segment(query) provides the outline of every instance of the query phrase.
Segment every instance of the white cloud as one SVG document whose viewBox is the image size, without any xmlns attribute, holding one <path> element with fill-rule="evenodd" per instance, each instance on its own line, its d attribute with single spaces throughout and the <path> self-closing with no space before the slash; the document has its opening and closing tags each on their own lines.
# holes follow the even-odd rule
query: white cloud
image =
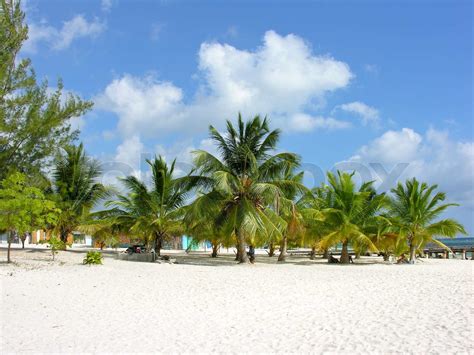
<svg viewBox="0 0 474 355">
<path fill-rule="evenodd" d="M 135 170 L 139 170 L 140 168 L 141 156 L 144 152 L 145 146 L 141 141 L 139 136 L 133 135 L 122 142 L 116 149 L 115 161 L 126 165 L 130 167 Z"/>
<path fill-rule="evenodd" d="M 253 51 L 241 50 L 227 44 L 205 42 L 200 46 L 198 72 L 197 76 L 200 80 L 200 86 L 189 102 L 184 102 L 183 90 L 168 82 L 161 82 L 151 77 L 137 78 L 126 74 L 110 83 L 102 94 L 97 97 L 97 107 L 114 112 L 119 116 L 119 128 L 122 133 L 141 133 L 145 135 L 156 135 L 171 131 L 192 130 L 204 130 L 210 122 L 221 127 L 225 119 L 234 119 L 240 111 L 245 118 L 257 114 L 268 115 L 278 126 L 289 127 L 293 116 L 318 108 L 323 102 L 327 93 L 346 87 L 353 76 L 348 65 L 329 56 L 314 55 L 306 41 L 295 35 L 282 36 L 272 31 L 267 31 L 264 36 L 262 45 Z M 325 126 L 335 128 L 340 124 L 332 119 L 313 118 L 304 124 L 300 122 L 300 129 L 313 129 Z"/>
<path fill-rule="evenodd" d="M 299 113 L 292 116 L 289 122 L 289 128 L 294 131 L 307 132 L 316 129 L 323 129 L 332 130 L 343 129 L 351 127 L 350 122 L 343 121 L 339 120 L 329 117 L 327 118 L 319 116 L 315 117 L 303 113 Z"/>
<path fill-rule="evenodd" d="M 87 37 L 94 38 L 104 31 L 106 26 L 96 18 L 89 22 L 83 15 L 76 15 L 70 21 L 65 21 L 60 30 L 44 22 L 38 23 L 29 23 L 29 37 L 22 48 L 22 50 L 29 53 L 33 53 L 37 51 L 39 43 L 44 42 L 52 49 L 57 51 L 67 49 L 73 41 L 79 38 Z"/>
<path fill-rule="evenodd" d="M 450 200 L 458 202 L 471 208 L 474 207 L 474 142 L 470 141 L 466 142 L 456 141 L 449 137 L 448 132 L 430 129 L 424 134 L 420 134 L 409 128 L 404 128 L 400 131 L 388 131 L 367 145 L 360 148 L 355 156 L 349 160 L 367 164 L 372 163 L 381 163 L 387 171 L 400 162 L 409 164 L 398 180 L 402 181 L 411 177 L 433 184 L 438 184 L 440 190 L 446 192 Z"/>
<path fill-rule="evenodd" d="M 417 159 L 421 144 L 423 139 L 421 135 L 417 133 L 412 129 L 408 128 L 404 128 L 400 131 L 388 131 L 368 144 L 360 148 L 356 156 L 352 157 L 351 160 L 361 159 L 370 162 L 376 162 L 388 165 L 392 165 L 398 163 L 402 163 L 411 162 Z"/>
<path fill-rule="evenodd" d="M 375 108 L 368 105 L 362 102 L 356 101 L 349 103 L 343 104 L 337 107 L 342 110 L 348 112 L 355 114 L 360 117 L 363 125 L 373 124 L 377 124 L 379 120 L 379 111 Z"/>
<path fill-rule="evenodd" d="M 104 109 L 116 113 L 119 117 L 119 130 L 125 135 L 142 133 L 145 135 L 149 135 L 177 130 L 185 125 L 179 117 L 182 110 L 182 104 L 183 94 L 181 89 L 168 82 L 160 82 L 151 77 L 139 78 L 128 75 L 126 75 L 121 78 L 113 80 L 107 87 L 104 92 L 95 99 L 97 108 Z"/>
<path fill-rule="evenodd" d="M 336 60 L 328 56 L 313 56 L 310 47 L 300 37 L 293 35 L 281 36 L 271 30 L 264 34 L 263 45 L 253 52 L 237 49 L 227 44 L 213 43 L 202 43 L 199 54 L 199 67 L 206 80 L 206 88 L 211 99 L 225 102 L 240 110 L 252 109 L 263 113 L 278 112 L 297 112 L 323 98 L 324 94 L 347 86 L 352 76 L 347 64 Z"/>
</svg>

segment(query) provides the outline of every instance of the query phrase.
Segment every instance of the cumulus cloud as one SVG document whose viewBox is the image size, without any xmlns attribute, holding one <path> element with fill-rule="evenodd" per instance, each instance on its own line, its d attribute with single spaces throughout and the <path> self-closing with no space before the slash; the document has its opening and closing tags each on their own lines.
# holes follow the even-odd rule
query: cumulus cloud
<svg viewBox="0 0 474 355">
<path fill-rule="evenodd" d="M 448 132 L 430 129 L 423 134 L 416 132 L 412 129 L 404 128 L 399 131 L 388 131 L 368 144 L 360 148 L 357 154 L 349 160 L 366 164 L 375 163 L 381 163 L 388 172 L 398 163 L 409 163 L 398 180 L 403 181 L 407 178 L 413 177 L 430 183 L 439 185 L 440 190 L 447 192 L 449 199 L 474 208 L 474 142 L 470 141 L 463 142 L 454 140 L 449 136 Z"/>
<path fill-rule="evenodd" d="M 145 147 L 141 140 L 139 136 L 135 135 L 124 140 L 121 144 L 117 146 L 116 150 L 115 161 L 128 165 L 137 171 L 140 167 L 141 156 L 144 152 Z"/>
<path fill-rule="evenodd" d="M 373 124 L 377 124 L 379 120 L 379 112 L 377 109 L 359 101 L 343 104 L 337 107 L 342 110 L 356 115 L 360 118 L 363 125 Z"/>
<path fill-rule="evenodd" d="M 304 132 L 311 131 L 315 129 L 322 129 L 333 130 L 349 128 L 352 126 L 350 122 L 338 120 L 331 117 L 322 117 L 320 116 L 314 117 L 310 115 L 302 113 L 300 113 L 292 116 L 289 122 L 289 128 L 294 131 L 299 132 Z"/>
<path fill-rule="evenodd" d="M 52 49 L 57 51 L 67 49 L 75 39 L 87 37 L 94 38 L 104 31 L 106 26 L 96 18 L 89 22 L 83 15 L 76 15 L 70 21 L 65 21 L 60 29 L 58 29 L 44 22 L 38 23 L 29 23 L 29 36 L 22 49 L 24 51 L 30 53 L 34 53 L 37 51 L 39 43 L 44 42 Z"/>
<path fill-rule="evenodd" d="M 198 55 L 199 64 L 197 76 L 201 81 L 196 93 L 185 103 L 182 90 L 171 83 L 148 77 L 141 78 L 125 75 L 112 81 L 97 98 L 97 107 L 117 113 L 119 120 L 120 131 L 154 135 L 171 131 L 204 129 L 210 122 L 219 126 L 227 119 L 233 119 L 239 111 L 246 117 L 257 114 L 267 115 L 275 121 L 277 125 L 288 128 L 294 123 L 299 123 L 298 129 L 335 128 L 347 127 L 334 119 L 313 118 L 309 119 L 299 115 L 318 108 L 324 100 L 327 93 L 346 87 L 353 76 L 348 65 L 327 55 L 314 55 L 309 45 L 301 38 L 293 34 L 282 36 L 272 31 L 267 31 L 264 36 L 262 45 L 253 51 L 241 50 L 230 45 L 213 42 L 206 42 L 201 45 Z"/>
<path fill-rule="evenodd" d="M 119 118 L 119 129 L 122 133 L 131 134 L 143 133 L 144 134 L 155 134 L 159 132 L 167 132 L 179 129 L 184 124 L 179 117 L 182 110 L 183 91 L 169 82 L 160 82 L 151 77 L 141 78 L 126 75 L 121 78 L 113 80 L 107 87 L 104 92 L 95 99 L 97 108 L 104 109 L 116 113 Z"/>
</svg>

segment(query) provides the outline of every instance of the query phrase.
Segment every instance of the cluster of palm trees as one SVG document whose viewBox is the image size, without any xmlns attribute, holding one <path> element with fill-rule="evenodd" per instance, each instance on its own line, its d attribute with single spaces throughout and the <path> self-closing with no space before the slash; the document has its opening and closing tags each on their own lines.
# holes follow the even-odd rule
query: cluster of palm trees
<svg viewBox="0 0 474 355">
<path fill-rule="evenodd" d="M 285 261 L 288 246 L 309 246 L 313 249 L 312 257 L 319 251 L 327 256 L 332 247 L 341 246 L 340 263 L 348 263 L 350 246 L 357 256 L 371 251 L 382 253 L 385 257 L 409 253 L 412 262 L 423 245 L 429 241 L 437 242 L 435 236 L 453 237 L 459 233 L 465 233 L 463 226 L 453 219 L 440 219 L 441 213 L 454 204 L 444 203 L 445 193 L 436 192 L 437 185 L 429 186 L 414 179 L 399 184 L 388 194 L 376 192 L 372 182 L 355 183 L 354 173 L 339 172 L 327 174 L 327 184 L 310 190 L 303 183 L 303 172 L 298 172 L 300 159 L 296 154 L 276 151 L 281 131 L 270 129 L 268 121 L 257 116 L 245 123 L 239 115 L 236 127 L 228 120 L 225 134 L 210 126 L 210 136 L 218 149 L 216 154 L 201 150 L 193 151 L 195 169 L 185 176 L 177 177 L 175 173 L 175 160 L 169 164 L 161 157 L 147 161 L 151 170 L 151 182 L 146 183 L 131 175 L 121 180 L 126 193 L 114 193 L 95 181 L 101 172 L 97 163 L 85 156 L 82 145 L 68 149 L 63 162 L 58 163 L 54 176 L 57 194 L 64 197 L 59 203 L 63 213 L 58 224 L 62 238 L 77 228 L 102 239 L 121 234 L 140 239 L 159 255 L 163 242 L 173 237 L 185 234 L 193 237 L 194 241 L 210 241 L 213 247 L 212 256 L 217 257 L 219 246 L 236 247 L 236 260 L 240 263 L 249 262 L 247 247 L 268 246 L 270 256 L 274 254 L 275 246 L 279 245 L 279 261 Z M 91 207 L 101 199 L 112 196 L 101 211 L 91 213 Z"/>
</svg>

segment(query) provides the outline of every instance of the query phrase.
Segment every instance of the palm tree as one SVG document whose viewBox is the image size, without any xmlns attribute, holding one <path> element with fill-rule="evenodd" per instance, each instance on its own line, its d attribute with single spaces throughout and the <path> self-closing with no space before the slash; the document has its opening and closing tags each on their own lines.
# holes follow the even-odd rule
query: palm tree
<svg viewBox="0 0 474 355">
<path fill-rule="evenodd" d="M 150 188 L 134 176 L 125 177 L 122 181 L 128 191 L 127 195 L 119 195 L 117 200 L 110 201 L 105 205 L 114 208 L 108 213 L 115 218 L 115 222 L 120 226 L 122 230 L 131 235 L 140 236 L 146 241 L 151 241 L 153 250 L 159 255 L 163 243 L 166 239 L 183 234 L 185 229 L 182 218 L 184 213 L 183 207 L 188 197 L 188 193 L 192 187 L 190 175 L 176 179 L 174 175 L 176 159 L 168 166 L 163 157 L 159 156 L 152 160 L 147 160 L 152 172 Z"/>
<path fill-rule="evenodd" d="M 257 240 L 271 240 L 275 234 L 280 235 L 285 221 L 270 206 L 274 204 L 276 195 L 282 195 L 280 188 L 286 185 L 292 185 L 293 182 L 279 179 L 286 171 L 290 171 L 299 164 L 299 157 L 291 153 L 285 153 L 271 154 L 275 148 L 280 136 L 280 130 L 270 130 L 268 121 L 257 116 L 245 123 L 239 114 L 237 129 L 227 120 L 227 131 L 224 135 L 210 125 L 210 137 L 216 142 L 219 153 L 218 157 L 206 151 L 200 150 L 194 152 L 194 162 L 197 170 L 201 175 L 204 191 L 194 202 L 194 219 L 215 218 L 217 223 L 224 233 L 228 235 L 235 235 L 237 247 L 237 260 L 241 263 L 249 262 L 246 251 L 246 242 L 253 246 Z"/>
<path fill-rule="evenodd" d="M 376 251 L 377 249 L 370 237 L 370 228 L 375 222 L 377 218 L 377 213 L 383 206 L 385 196 L 376 194 L 372 186 L 372 182 L 364 182 L 358 190 L 353 179 L 354 173 L 350 174 L 338 171 L 337 174 L 328 173 L 328 177 L 329 185 L 327 190 L 329 207 L 324 209 L 322 212 L 324 216 L 326 228 L 330 232 L 323 237 L 320 244 L 324 249 L 342 242 L 342 249 L 340 263 L 349 263 L 348 246 L 350 242 L 355 248 L 362 249 L 367 248 Z"/>
<path fill-rule="evenodd" d="M 64 149 L 64 153 L 57 158 L 53 174 L 53 191 L 56 202 L 61 211 L 59 218 L 54 227 L 55 231 L 59 233 L 61 241 L 66 243 L 69 235 L 80 225 L 81 225 L 91 210 L 99 201 L 108 196 L 108 189 L 102 184 L 97 181 L 102 172 L 99 163 L 95 160 L 87 156 L 81 143 L 79 146 L 69 146 Z"/>
<path fill-rule="evenodd" d="M 442 203 L 446 197 L 444 192 L 435 192 L 437 185 L 428 186 L 428 184 L 419 182 L 414 178 L 405 182 L 405 185 L 398 183 L 397 187 L 391 190 L 394 196 L 390 201 L 390 210 L 391 220 L 399 236 L 405 240 L 409 247 L 410 263 L 415 263 L 416 251 L 429 241 L 434 242 L 448 249 L 445 245 L 433 238 L 436 236 L 456 237 L 454 236 L 459 233 L 466 234 L 464 227 L 454 219 L 447 219 L 437 220 L 444 211 L 449 207 L 458 205 L 453 203 Z"/>
<path fill-rule="evenodd" d="M 311 249 L 310 259 L 315 259 L 317 249 L 323 249 L 323 257 L 327 258 L 327 254 L 328 247 L 321 247 L 321 239 L 331 232 L 331 226 L 326 222 L 322 211 L 323 211 L 331 207 L 332 200 L 329 186 L 323 184 L 323 185 L 314 188 L 308 193 L 303 196 L 300 203 L 305 231 L 303 235 L 303 245 L 311 245 Z"/>
<path fill-rule="evenodd" d="M 288 240 L 293 240 L 304 235 L 305 230 L 304 226 L 305 222 L 304 217 L 302 213 L 304 208 L 304 194 L 309 192 L 302 184 L 304 172 L 296 174 L 289 172 L 284 180 L 293 182 L 293 184 L 287 184 L 281 187 L 283 196 L 276 196 L 276 210 L 286 223 L 285 228 L 282 232 L 282 236 L 280 240 L 280 253 L 278 258 L 278 262 L 284 262 L 286 259 L 288 244 Z"/>
</svg>

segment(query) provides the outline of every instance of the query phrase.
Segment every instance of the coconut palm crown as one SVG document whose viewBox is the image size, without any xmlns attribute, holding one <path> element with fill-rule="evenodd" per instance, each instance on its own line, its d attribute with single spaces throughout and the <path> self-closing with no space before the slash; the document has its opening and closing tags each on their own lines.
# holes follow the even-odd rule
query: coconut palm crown
<svg viewBox="0 0 474 355">
<path fill-rule="evenodd" d="M 299 165 L 299 157 L 294 154 L 285 152 L 273 154 L 280 136 L 280 130 L 270 130 L 268 120 L 257 116 L 245 123 L 239 115 L 236 127 L 228 120 L 226 133 L 222 134 L 213 126 L 209 127 L 211 139 L 216 143 L 218 151 L 217 156 L 203 150 L 194 151 L 194 161 L 197 171 L 201 174 L 204 190 L 196 199 L 189 211 L 197 221 L 206 216 L 215 219 L 227 234 L 235 236 L 238 250 L 237 255 L 238 262 L 247 262 L 246 243 L 253 244 L 256 239 L 271 239 L 274 234 L 280 234 L 286 222 L 269 206 L 274 204 L 276 195 L 282 195 L 281 189 L 288 185 L 294 185 L 293 181 L 281 179 L 285 171 L 290 171 Z"/>
<path fill-rule="evenodd" d="M 394 230 L 398 233 L 399 237 L 405 239 L 410 251 L 410 262 L 414 263 L 416 255 L 416 251 L 429 241 L 439 244 L 447 249 L 447 247 L 435 239 L 436 236 L 454 237 L 459 233 L 466 234 L 464 227 L 457 221 L 453 219 L 443 219 L 439 220 L 440 215 L 452 206 L 459 206 L 454 203 L 443 203 L 446 197 L 445 193 L 441 192 L 435 192 L 438 186 L 434 185 L 431 186 L 414 178 L 405 182 L 405 185 L 398 183 L 397 187 L 391 190 L 393 196 L 390 201 L 390 215 Z"/>
<path fill-rule="evenodd" d="M 134 176 L 123 177 L 122 181 L 128 193 L 124 195 L 119 195 L 116 200 L 110 201 L 105 205 L 114 208 L 108 212 L 114 217 L 114 221 L 125 234 L 141 238 L 147 242 L 151 242 L 153 250 L 159 255 L 163 242 L 171 237 L 181 235 L 184 231 L 183 218 L 183 207 L 187 199 L 192 186 L 188 179 L 189 175 L 182 177 L 174 177 L 176 160 L 168 165 L 162 156 L 147 161 L 151 169 L 151 182 L 150 186 Z"/>
<path fill-rule="evenodd" d="M 79 146 L 69 146 L 64 149 L 64 153 L 57 158 L 53 174 L 53 186 L 54 198 L 61 211 L 60 215 L 54 229 L 58 232 L 62 241 L 66 242 L 68 237 L 84 220 L 97 203 L 108 196 L 108 189 L 102 184 L 98 180 L 102 172 L 99 162 L 87 156 L 81 143 Z"/>
<path fill-rule="evenodd" d="M 377 194 L 372 186 L 372 182 L 365 182 L 358 189 L 353 179 L 354 173 L 347 173 L 338 171 L 336 175 L 330 172 L 327 175 L 329 184 L 326 191 L 326 198 L 327 207 L 321 211 L 324 216 L 324 229 L 328 232 L 321 240 L 320 245 L 325 249 L 338 243 L 342 243 L 342 249 L 340 263 L 349 263 L 348 246 L 350 242 L 354 248 L 365 249 L 377 250 L 370 237 L 371 226 L 378 217 L 377 213 L 383 206 L 385 198 L 384 194 Z"/>
</svg>

